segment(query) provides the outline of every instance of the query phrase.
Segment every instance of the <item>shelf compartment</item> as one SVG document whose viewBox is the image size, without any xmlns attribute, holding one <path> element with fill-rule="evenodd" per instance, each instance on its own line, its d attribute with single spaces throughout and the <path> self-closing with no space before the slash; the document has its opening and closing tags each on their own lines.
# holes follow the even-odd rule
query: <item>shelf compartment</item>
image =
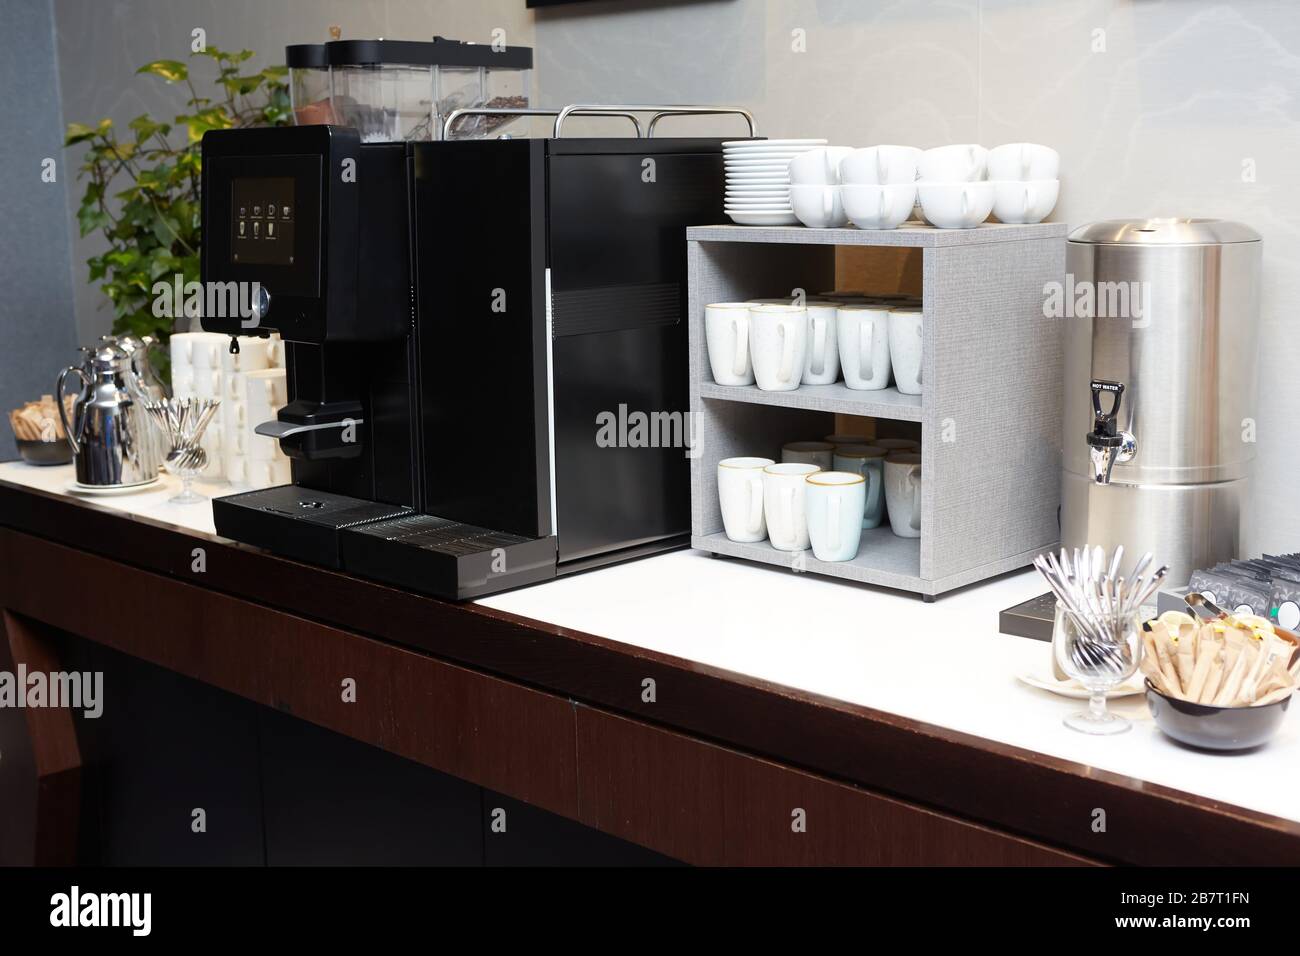
<svg viewBox="0 0 1300 956">
<path fill-rule="evenodd" d="M 1059 539 L 1060 437 L 1064 323 L 1042 315 L 1046 283 L 1064 281 L 1066 224 L 1046 223 L 1027 226 L 994 224 L 950 232 L 916 224 L 892 231 L 782 227 L 705 226 L 688 228 L 689 380 L 692 421 L 692 541 L 697 548 L 790 568 L 793 558 L 768 546 L 730 543 L 722 533 L 716 478 L 718 460 L 738 455 L 778 456 L 784 442 L 817 438 L 834 431 L 836 414 L 903 423 L 918 432 L 924 451 L 921 539 L 872 540 L 854 563 L 822 563 L 805 553 L 803 570 L 933 596 L 1022 566 Z M 785 295 L 798 288 L 810 295 L 841 286 L 839 279 L 872 293 L 919 288 L 923 301 L 923 396 L 902 396 L 895 389 L 858 393 L 839 383 L 780 392 L 716 385 L 710 371 L 703 327 L 704 304 Z"/>
</svg>

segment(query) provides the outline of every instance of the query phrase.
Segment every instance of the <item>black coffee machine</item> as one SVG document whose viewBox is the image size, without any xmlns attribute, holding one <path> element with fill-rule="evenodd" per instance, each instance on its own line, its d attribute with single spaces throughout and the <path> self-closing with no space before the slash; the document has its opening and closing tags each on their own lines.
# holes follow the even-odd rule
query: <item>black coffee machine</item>
<svg viewBox="0 0 1300 956">
<path fill-rule="evenodd" d="M 218 534 L 284 555 L 439 596 L 465 599 L 683 545 L 689 537 L 689 466 L 684 443 L 620 442 L 608 423 L 638 412 L 687 430 L 686 225 L 722 221 L 723 171 L 721 140 L 697 138 L 537 138 L 361 144 L 356 130 L 335 125 L 208 132 L 203 138 L 203 281 L 260 283 L 253 316 L 203 317 L 205 330 L 244 335 L 276 331 L 286 340 L 290 404 L 257 432 L 275 437 L 292 460 L 294 484 L 219 498 L 212 503 Z"/>
</svg>

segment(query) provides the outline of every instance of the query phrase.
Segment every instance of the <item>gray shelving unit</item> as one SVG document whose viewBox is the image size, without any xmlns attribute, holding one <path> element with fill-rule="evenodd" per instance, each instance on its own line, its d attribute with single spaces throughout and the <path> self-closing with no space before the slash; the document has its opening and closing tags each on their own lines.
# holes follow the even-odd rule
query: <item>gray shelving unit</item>
<svg viewBox="0 0 1300 956">
<path fill-rule="evenodd" d="M 1023 566 L 1059 541 L 1059 486 L 1063 320 L 1043 317 L 1045 285 L 1064 280 L 1066 224 L 988 225 L 969 230 L 941 230 L 913 223 L 896 230 L 812 229 L 793 227 L 700 226 L 688 230 L 690 398 L 695 443 L 692 452 L 692 546 L 709 552 L 933 596 Z M 704 304 L 785 295 L 797 287 L 812 295 L 836 285 L 836 247 L 856 247 L 877 274 L 897 275 L 919 264 L 923 302 L 923 395 L 905 396 L 895 390 L 853 391 L 841 383 L 782 392 L 716 385 L 709 367 L 703 324 Z M 865 532 L 858 557 L 849 563 L 822 563 L 808 551 L 796 555 L 774 549 L 766 542 L 745 544 L 729 541 L 723 532 L 716 483 L 717 462 L 730 456 L 754 455 L 780 459 L 780 447 L 787 441 L 817 439 L 834 431 L 836 413 L 919 425 L 923 456 L 921 539 L 898 538 L 885 526 Z"/>
</svg>

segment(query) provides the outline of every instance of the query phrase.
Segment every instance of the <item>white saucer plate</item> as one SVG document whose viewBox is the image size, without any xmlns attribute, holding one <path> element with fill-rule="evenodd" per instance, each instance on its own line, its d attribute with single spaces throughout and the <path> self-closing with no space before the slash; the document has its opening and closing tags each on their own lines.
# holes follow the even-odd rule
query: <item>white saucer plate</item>
<svg viewBox="0 0 1300 956">
<path fill-rule="evenodd" d="M 1087 700 L 1090 696 L 1088 691 L 1075 680 L 1059 681 L 1049 674 L 1029 673 L 1016 674 L 1018 680 L 1027 685 L 1070 699 Z M 1106 699 L 1112 699 L 1144 693 L 1141 674 L 1136 675 L 1106 692 Z"/>
<path fill-rule="evenodd" d="M 745 225 L 794 225 L 800 223 L 792 212 L 781 212 L 727 212 L 728 217 L 732 219 L 736 224 Z"/>
<path fill-rule="evenodd" d="M 103 486 L 85 485 L 74 480 L 69 482 L 66 487 L 69 492 L 83 495 L 108 497 L 126 495 L 151 490 L 162 484 L 161 476 L 148 481 L 124 486 Z"/>
</svg>

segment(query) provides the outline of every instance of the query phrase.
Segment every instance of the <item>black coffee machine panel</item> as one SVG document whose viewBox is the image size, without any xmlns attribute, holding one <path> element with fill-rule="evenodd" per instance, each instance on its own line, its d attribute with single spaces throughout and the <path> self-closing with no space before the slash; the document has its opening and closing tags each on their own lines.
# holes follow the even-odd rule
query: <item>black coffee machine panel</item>
<svg viewBox="0 0 1300 956">
<path fill-rule="evenodd" d="M 276 330 L 288 341 L 290 404 L 258 431 L 277 437 L 292 459 L 294 484 L 220 498 L 213 503 L 217 532 L 284 555 L 437 595 L 460 600 L 686 544 L 689 537 L 689 468 L 685 447 L 601 447 L 598 416 L 628 410 L 681 416 L 687 412 L 686 225 L 721 221 L 723 183 L 720 139 L 512 139 L 361 144 L 352 129 L 319 127 L 211 132 L 204 139 L 204 212 L 209 238 L 203 257 L 204 281 L 258 281 L 267 292 L 252 329 L 247 318 L 204 317 L 205 329 L 244 334 Z M 647 158 L 656 166 L 651 182 L 643 175 Z"/>
</svg>

